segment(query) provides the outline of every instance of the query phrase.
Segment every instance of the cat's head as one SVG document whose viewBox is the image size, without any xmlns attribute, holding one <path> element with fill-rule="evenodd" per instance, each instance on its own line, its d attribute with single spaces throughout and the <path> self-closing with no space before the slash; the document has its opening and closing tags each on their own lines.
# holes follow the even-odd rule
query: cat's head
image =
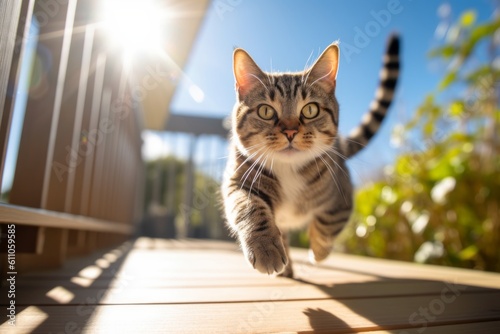
<svg viewBox="0 0 500 334">
<path fill-rule="evenodd" d="M 237 99 L 232 118 L 233 136 L 240 150 L 247 156 L 252 156 L 256 160 L 260 158 L 260 163 L 265 163 L 264 158 L 269 161 L 302 164 L 321 155 L 331 148 L 337 134 L 339 114 L 337 101 L 334 95 L 339 58 L 339 49 L 337 44 L 331 44 L 310 68 L 302 72 L 290 73 L 267 73 L 261 70 L 247 52 L 241 49 L 235 49 L 233 57 L 233 67 L 236 83 Z"/>
</svg>

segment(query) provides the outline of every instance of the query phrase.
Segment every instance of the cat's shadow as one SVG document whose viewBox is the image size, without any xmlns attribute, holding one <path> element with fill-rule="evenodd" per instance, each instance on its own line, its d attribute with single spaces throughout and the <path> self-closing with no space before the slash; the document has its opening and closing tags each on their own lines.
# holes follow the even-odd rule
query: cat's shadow
<svg viewBox="0 0 500 334">
<path fill-rule="evenodd" d="M 348 330 L 352 330 L 352 328 L 344 321 L 333 314 L 327 311 L 320 308 L 306 308 L 303 312 L 309 319 L 310 324 L 315 332 L 326 332 L 335 327 L 338 331 L 343 329 Z"/>
<path fill-rule="evenodd" d="M 380 323 L 380 307 L 372 300 L 389 298 L 397 298 L 402 296 L 421 297 L 435 298 L 441 296 L 443 289 L 449 289 L 448 294 L 454 294 L 458 298 L 464 291 L 484 294 L 493 293 L 498 293 L 498 289 L 454 283 L 439 280 L 394 278 L 381 275 L 377 275 L 377 281 L 345 283 L 336 284 L 332 278 L 332 283 L 323 284 L 314 282 L 302 278 L 293 278 L 293 280 L 300 283 L 309 285 L 323 292 L 333 300 L 342 304 L 363 318 L 369 320 L 376 327 L 388 329 L 387 323 Z M 309 303 L 309 306 L 302 311 L 308 318 L 310 325 L 314 332 L 331 333 L 353 333 L 357 329 L 352 327 L 341 318 L 342 314 L 336 315 L 320 307 L 315 307 Z M 389 287 L 396 285 L 402 286 L 405 291 L 400 294 L 396 293 L 387 293 Z M 355 292 L 365 289 L 368 287 L 374 292 L 363 296 Z M 433 288 L 418 289 L 421 291 L 412 291 L 412 286 L 416 286 L 435 287 Z M 403 321 L 405 326 L 411 326 L 402 320 L 394 318 L 395 321 Z M 354 273 L 364 273 L 361 271 L 347 270 Z M 366 303 L 362 301 L 363 299 L 372 301 Z M 415 327 L 417 330 L 425 327 Z"/>
</svg>

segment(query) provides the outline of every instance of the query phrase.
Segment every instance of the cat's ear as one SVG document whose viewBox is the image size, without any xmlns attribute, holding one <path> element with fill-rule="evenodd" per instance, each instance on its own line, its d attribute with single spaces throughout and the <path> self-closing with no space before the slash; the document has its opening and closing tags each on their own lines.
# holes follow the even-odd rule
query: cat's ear
<svg viewBox="0 0 500 334">
<path fill-rule="evenodd" d="M 239 48 L 234 51 L 233 56 L 233 68 L 236 84 L 236 89 L 241 100 L 247 93 L 253 89 L 256 84 L 262 84 L 262 80 L 265 76 L 265 75 L 248 53 L 242 49 Z"/>
<path fill-rule="evenodd" d="M 307 76 L 307 83 L 311 85 L 317 84 L 324 88 L 328 92 L 334 93 L 335 88 L 339 62 L 339 47 L 337 43 L 334 43 L 327 47 L 318 59 L 308 71 Z"/>
</svg>

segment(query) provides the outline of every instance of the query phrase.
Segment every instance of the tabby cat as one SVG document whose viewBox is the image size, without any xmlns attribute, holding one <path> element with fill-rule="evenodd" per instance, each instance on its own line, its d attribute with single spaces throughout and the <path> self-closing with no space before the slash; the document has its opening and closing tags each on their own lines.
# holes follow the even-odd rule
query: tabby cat
<svg viewBox="0 0 500 334">
<path fill-rule="evenodd" d="M 347 137 L 338 135 L 339 107 L 335 94 L 336 80 L 339 61 L 339 47 L 337 43 L 328 46 L 312 66 L 305 71 L 293 73 L 267 73 L 261 70 L 247 52 L 242 49 L 235 49 L 233 57 L 233 67 L 236 84 L 237 99 L 232 116 L 231 150 L 222 187 L 223 201 L 227 223 L 239 240 L 245 256 L 251 265 L 260 272 L 270 274 L 276 273 L 289 277 L 294 276 L 288 250 L 287 231 L 308 226 L 310 239 L 310 260 L 314 263 L 327 258 L 332 246 L 332 241 L 345 225 L 352 211 L 352 186 L 345 162 L 365 146 L 378 129 L 392 101 L 399 72 L 399 37 L 393 34 L 389 40 L 380 76 L 380 84 L 375 98 L 359 126 Z"/>
</svg>

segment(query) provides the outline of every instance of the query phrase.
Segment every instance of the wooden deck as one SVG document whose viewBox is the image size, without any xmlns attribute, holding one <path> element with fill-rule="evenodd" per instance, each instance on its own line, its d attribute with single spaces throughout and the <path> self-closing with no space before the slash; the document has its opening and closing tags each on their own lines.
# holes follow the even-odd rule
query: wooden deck
<svg viewBox="0 0 500 334">
<path fill-rule="evenodd" d="M 307 251 L 293 250 L 297 279 L 275 278 L 260 274 L 249 268 L 235 244 L 209 241 L 171 241 L 141 238 L 134 242 L 128 242 L 117 248 L 82 259 L 69 261 L 63 269 L 27 275 L 18 275 L 16 283 L 16 327 L 10 327 L 3 316 L 0 333 L 235 333 L 310 332 L 343 333 L 359 332 L 374 333 L 500 333 L 500 274 L 495 274 L 364 258 L 334 253 L 318 267 L 307 263 Z M 1 292 L 2 309 L 5 310 L 7 292 L 4 287 Z"/>
</svg>

